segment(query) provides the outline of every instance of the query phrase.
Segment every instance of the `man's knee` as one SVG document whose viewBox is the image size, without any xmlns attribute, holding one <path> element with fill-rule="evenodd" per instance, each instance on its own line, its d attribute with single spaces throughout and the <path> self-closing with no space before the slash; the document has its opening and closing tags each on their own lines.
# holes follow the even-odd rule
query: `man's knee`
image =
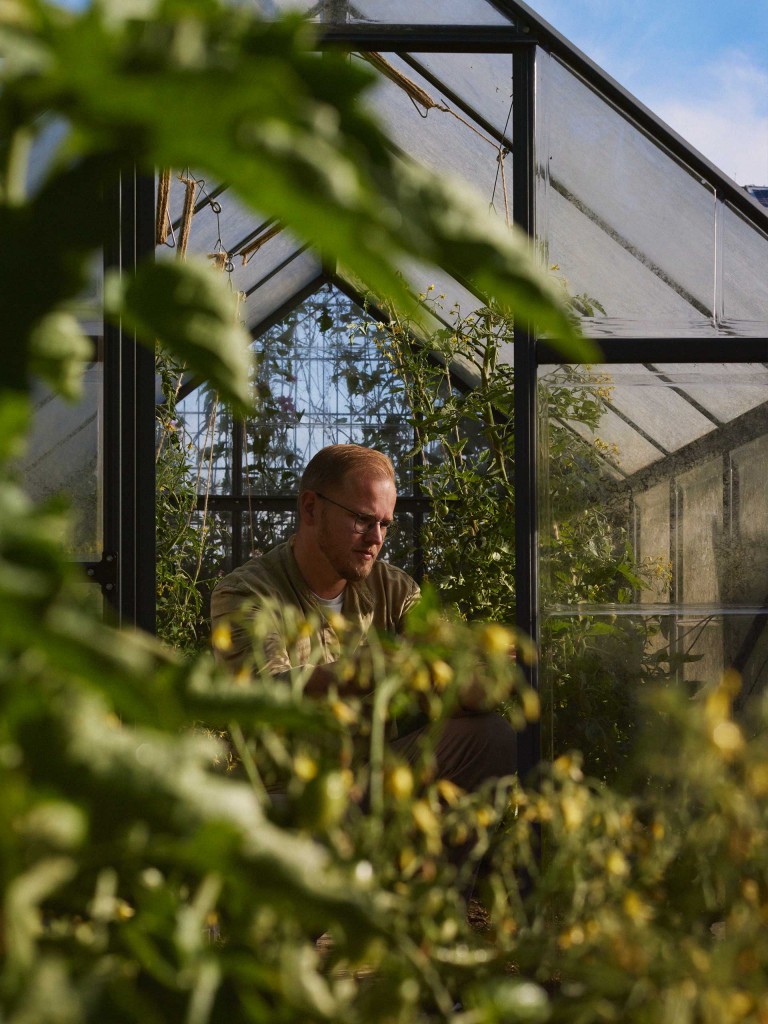
<svg viewBox="0 0 768 1024">
<path fill-rule="evenodd" d="M 475 790 L 487 781 L 514 774 L 517 768 L 517 748 L 515 732 L 503 717 L 495 713 L 468 715 L 447 720 L 435 748 L 438 776 L 449 780 L 466 790 Z"/>
</svg>

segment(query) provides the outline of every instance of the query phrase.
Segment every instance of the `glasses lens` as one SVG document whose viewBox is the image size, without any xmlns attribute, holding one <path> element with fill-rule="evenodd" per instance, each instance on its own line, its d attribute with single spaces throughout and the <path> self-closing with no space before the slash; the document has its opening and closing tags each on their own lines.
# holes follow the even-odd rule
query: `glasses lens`
<svg viewBox="0 0 768 1024">
<path fill-rule="evenodd" d="M 363 517 L 358 517 L 355 519 L 354 526 L 355 531 L 360 534 L 365 534 L 378 525 L 381 529 L 383 534 L 394 528 L 394 521 L 381 522 L 373 518 Z"/>
</svg>

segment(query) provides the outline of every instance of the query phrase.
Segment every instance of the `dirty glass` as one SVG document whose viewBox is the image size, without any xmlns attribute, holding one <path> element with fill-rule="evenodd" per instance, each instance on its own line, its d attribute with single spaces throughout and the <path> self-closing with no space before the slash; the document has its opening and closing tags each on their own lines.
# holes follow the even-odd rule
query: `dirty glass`
<svg viewBox="0 0 768 1024">
<path fill-rule="evenodd" d="M 67 551 L 73 560 L 100 561 L 103 548 L 103 517 L 102 512 L 103 490 L 102 470 L 103 452 L 103 367 L 101 363 L 92 363 L 85 369 L 82 398 L 76 403 L 69 403 L 40 384 L 33 388 L 33 424 L 26 452 L 20 466 L 25 490 L 38 503 L 62 494 L 72 506 L 74 523 L 73 532 L 67 543 Z"/>
<path fill-rule="evenodd" d="M 556 58 L 537 49 L 537 102 L 536 147 L 537 176 L 536 219 L 541 256 L 547 272 L 562 282 L 582 317 L 584 330 L 593 336 L 699 336 L 715 333 L 716 216 L 717 204 L 714 188 L 672 156 L 599 93 Z"/>
<path fill-rule="evenodd" d="M 763 230 L 749 222 L 729 204 L 724 204 L 722 218 L 723 245 L 722 250 L 722 318 L 724 326 L 738 336 L 749 336 L 768 337 L 768 229 L 768 216 Z"/>
<path fill-rule="evenodd" d="M 473 54 L 403 55 L 388 53 L 376 56 L 381 77 L 368 95 L 368 102 L 395 145 L 411 159 L 440 173 L 463 181 L 479 192 L 491 211 L 511 222 L 512 163 L 511 148 L 512 59 L 510 55 Z M 430 72 L 439 77 L 437 82 L 429 76 Z"/>
<path fill-rule="evenodd" d="M 718 681 L 727 668 L 738 672 L 742 681 L 737 707 L 743 717 L 768 683 L 768 474 L 768 369 L 760 365 L 687 365 L 544 368 L 540 382 L 541 432 L 544 456 L 540 482 L 541 607 L 544 690 L 547 696 L 550 753 L 560 751 L 568 721 L 568 745 L 584 745 L 597 770 L 611 771 L 628 749 L 641 711 L 638 701 L 649 684 L 659 682 L 685 686 L 693 699 Z"/>
</svg>

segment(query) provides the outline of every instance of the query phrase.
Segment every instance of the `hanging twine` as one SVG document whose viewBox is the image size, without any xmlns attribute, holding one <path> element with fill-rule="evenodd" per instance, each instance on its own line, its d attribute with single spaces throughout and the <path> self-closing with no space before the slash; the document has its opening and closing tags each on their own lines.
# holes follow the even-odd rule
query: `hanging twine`
<svg viewBox="0 0 768 1024">
<path fill-rule="evenodd" d="M 230 258 L 230 254 L 224 250 L 212 252 L 207 254 L 209 260 L 211 260 L 215 268 L 221 271 L 226 271 L 231 268 Z"/>
<path fill-rule="evenodd" d="M 508 152 L 505 148 L 500 148 L 497 159 L 499 167 L 502 186 L 506 226 L 511 227 L 510 209 L 505 172 L 505 158 Z"/>
<path fill-rule="evenodd" d="M 371 52 L 360 55 L 401 88 L 412 100 L 428 110 L 435 108 L 448 112 L 448 108 L 439 104 L 420 86 L 397 69 L 378 52 Z"/>
<path fill-rule="evenodd" d="M 166 169 L 161 172 L 158 183 L 156 218 L 156 245 L 167 244 L 170 224 L 168 216 L 170 193 L 171 169 Z"/>
<path fill-rule="evenodd" d="M 264 231 L 239 251 L 238 255 L 242 258 L 242 265 L 245 266 L 256 252 L 267 242 L 281 232 L 283 228 L 282 224 L 276 223 Z"/>
<path fill-rule="evenodd" d="M 179 237 L 177 247 L 177 255 L 180 260 L 185 258 L 189 240 L 194 209 L 194 202 L 198 182 L 193 178 L 185 177 L 179 174 L 179 180 L 185 185 L 185 196 L 179 231 Z"/>
</svg>

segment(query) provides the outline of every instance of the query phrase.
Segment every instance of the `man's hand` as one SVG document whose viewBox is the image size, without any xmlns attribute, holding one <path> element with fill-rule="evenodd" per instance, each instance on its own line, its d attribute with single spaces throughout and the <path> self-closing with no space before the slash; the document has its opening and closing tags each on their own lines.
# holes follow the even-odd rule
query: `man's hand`
<svg viewBox="0 0 768 1024">
<path fill-rule="evenodd" d="M 359 653 L 354 661 L 344 660 L 316 666 L 305 687 L 304 693 L 311 698 L 323 698 L 333 689 L 341 697 L 362 697 L 373 690 L 370 657 L 363 653 Z"/>
</svg>

